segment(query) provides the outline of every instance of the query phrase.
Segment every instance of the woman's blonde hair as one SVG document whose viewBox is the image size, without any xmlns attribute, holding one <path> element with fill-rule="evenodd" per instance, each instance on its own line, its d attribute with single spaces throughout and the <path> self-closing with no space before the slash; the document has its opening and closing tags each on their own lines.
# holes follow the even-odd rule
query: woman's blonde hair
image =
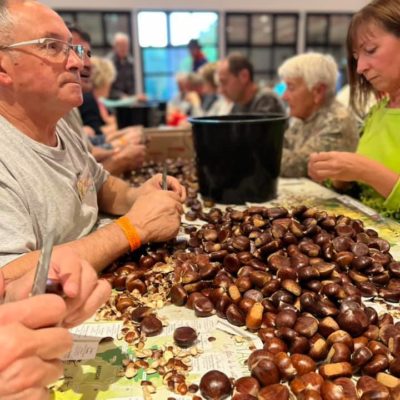
<svg viewBox="0 0 400 400">
<path fill-rule="evenodd" d="M 212 87 L 216 90 L 218 87 L 216 80 L 216 75 L 217 63 L 215 62 L 211 63 L 211 62 L 204 65 L 199 69 L 199 73 L 203 78 L 205 82 L 206 82 Z"/>
<path fill-rule="evenodd" d="M 91 78 L 94 89 L 98 89 L 110 84 L 115 81 L 116 75 L 116 70 L 114 65 L 110 59 L 97 57 L 91 57 L 92 71 L 92 76 Z"/>
</svg>

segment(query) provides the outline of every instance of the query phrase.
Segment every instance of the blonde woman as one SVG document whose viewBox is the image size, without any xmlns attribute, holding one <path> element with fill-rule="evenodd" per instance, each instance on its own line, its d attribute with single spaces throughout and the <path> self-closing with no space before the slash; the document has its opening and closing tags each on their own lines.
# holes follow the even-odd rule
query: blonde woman
<svg viewBox="0 0 400 400">
<path fill-rule="evenodd" d="M 84 93 L 84 99 L 83 103 L 79 108 L 80 113 L 85 127 L 89 127 L 97 136 L 105 135 L 107 143 L 111 143 L 114 148 L 122 146 L 131 143 L 138 145 L 142 140 L 142 134 L 141 129 L 130 127 L 120 130 L 118 130 L 114 116 L 109 113 L 104 103 L 105 99 L 109 96 L 112 84 L 116 77 L 116 71 L 114 65 L 109 59 L 96 57 L 91 57 L 91 90 Z M 145 154 L 144 145 L 137 157 L 143 161 Z"/>
</svg>

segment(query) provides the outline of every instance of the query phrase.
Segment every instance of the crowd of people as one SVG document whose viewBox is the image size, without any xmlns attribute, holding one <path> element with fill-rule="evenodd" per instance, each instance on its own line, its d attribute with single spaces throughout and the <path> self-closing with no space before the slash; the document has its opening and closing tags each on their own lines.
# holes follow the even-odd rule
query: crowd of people
<svg viewBox="0 0 400 400">
<path fill-rule="evenodd" d="M 133 128 L 120 131 L 106 108 L 103 97 L 139 101 L 146 97 L 135 93 L 132 61 L 129 55 L 129 37 L 116 35 L 113 54 L 108 60 L 91 58 L 90 35 L 76 27 L 67 27 L 59 15 L 48 7 L 34 0 L 9 0 L 0 3 L 0 132 L 0 296 L 4 304 L 0 305 L 0 336 L 4 340 L 0 365 L 0 398 L 5 399 L 43 399 L 48 397 L 47 385 L 62 375 L 61 356 L 71 348 L 72 340 L 67 329 L 84 321 L 108 298 L 111 290 L 107 282 L 98 279 L 97 273 L 128 251 L 134 251 L 143 243 L 169 240 L 177 235 L 186 196 L 185 188 L 173 177 L 167 177 L 168 190 L 161 190 L 161 175 L 156 175 L 136 189 L 117 177 L 122 172 L 139 166 L 144 157 L 145 149 L 138 131 Z M 291 121 L 286 133 L 282 163 L 282 176 L 308 176 L 319 182 L 329 179 L 334 187 L 344 191 L 353 182 L 359 182 L 390 209 L 398 210 L 400 195 L 400 159 L 397 155 L 400 143 L 397 127 L 400 105 L 400 10 L 395 0 L 374 0 L 354 15 L 349 28 L 347 43 L 351 109 L 341 105 L 335 99 L 337 67 L 331 56 L 313 53 L 296 56 L 285 61 L 277 72 L 288 88 L 281 100 L 274 92 L 255 83 L 253 66 L 245 56 L 234 53 L 216 63 L 209 64 L 197 41 L 192 41 L 193 69 L 192 74 L 181 76 L 179 97 L 174 104 L 186 103 L 185 113 L 197 116 L 235 113 L 290 114 Z M 49 294 L 28 298 L 40 252 L 49 231 L 55 231 L 57 240 L 52 257 L 49 276 L 62 284 L 65 297 Z M 377 101 L 364 120 L 360 137 L 353 112 L 365 109 L 365 103 L 372 95 Z M 115 221 L 94 231 L 99 211 L 118 217 Z"/>
</svg>

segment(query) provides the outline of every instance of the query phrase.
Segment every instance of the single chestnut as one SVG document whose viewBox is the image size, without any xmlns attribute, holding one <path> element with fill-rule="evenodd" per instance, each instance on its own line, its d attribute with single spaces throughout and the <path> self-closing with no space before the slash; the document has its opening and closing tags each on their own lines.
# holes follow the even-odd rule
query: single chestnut
<svg viewBox="0 0 400 400">
<path fill-rule="evenodd" d="M 258 394 L 260 389 L 260 385 L 258 381 L 254 378 L 250 376 L 245 376 L 247 377 L 242 377 L 236 380 L 235 379 L 234 387 L 235 393 L 248 394 L 252 396 L 257 397 Z"/>
<path fill-rule="evenodd" d="M 183 306 L 186 302 L 188 298 L 188 294 L 187 293 L 182 286 L 177 284 L 178 285 L 173 285 L 170 290 L 170 297 L 172 304 L 173 304 L 177 306 Z"/>
<path fill-rule="evenodd" d="M 258 400 L 268 400 L 272 399 L 277 400 L 289 400 L 289 391 L 287 387 L 281 384 L 272 384 L 261 389 L 258 395 Z"/>
<path fill-rule="evenodd" d="M 302 354 L 292 354 L 290 357 L 293 365 L 297 372 L 297 375 L 300 376 L 304 375 L 310 372 L 314 372 L 316 369 L 316 364 L 314 360 L 310 357 L 306 355 Z"/>
<path fill-rule="evenodd" d="M 226 317 L 229 322 L 233 325 L 237 326 L 241 326 L 245 325 L 246 321 L 246 317 L 244 313 L 237 305 L 232 303 L 226 309 Z"/>
<path fill-rule="evenodd" d="M 327 364 L 322 365 L 319 369 L 319 372 L 324 379 L 333 379 L 341 377 L 351 377 L 352 375 L 352 368 L 350 363 L 346 362 L 341 362 L 337 363 L 333 363 Z"/>
<path fill-rule="evenodd" d="M 303 336 L 310 338 L 315 335 L 315 334 L 318 330 L 319 326 L 318 321 L 314 317 L 308 316 L 301 316 L 297 319 L 293 329 L 298 333 Z"/>
<path fill-rule="evenodd" d="M 132 310 L 131 316 L 132 320 L 136 322 L 141 322 L 145 317 L 153 315 L 155 310 L 153 308 L 146 306 L 139 306 Z"/>
<path fill-rule="evenodd" d="M 173 338 L 176 344 L 180 347 L 184 348 L 189 347 L 193 345 L 197 339 L 197 333 L 193 328 L 186 326 L 184 327 L 179 327 L 175 329 L 173 336 Z"/>
<path fill-rule="evenodd" d="M 265 386 L 277 383 L 279 383 L 281 378 L 279 370 L 274 361 L 264 358 L 259 361 L 251 370 L 252 376 L 258 380 L 262 386 Z"/>
<path fill-rule="evenodd" d="M 306 390 L 311 390 L 319 392 L 324 381 L 321 375 L 315 372 L 310 372 L 301 376 L 296 377 L 290 382 L 290 387 L 293 393 L 297 396 Z"/>
<path fill-rule="evenodd" d="M 208 317 L 212 315 L 214 311 L 214 306 L 212 302 L 207 298 L 203 296 L 203 297 L 196 299 L 193 303 L 193 308 L 197 317 Z"/>
<path fill-rule="evenodd" d="M 204 397 L 208 400 L 221 400 L 226 398 L 231 395 L 232 391 L 232 385 L 230 379 L 222 372 L 215 370 L 211 370 L 201 377 L 199 388 L 202 395 Z"/>
<path fill-rule="evenodd" d="M 332 346 L 328 353 L 327 357 L 327 361 L 330 363 L 334 363 L 345 362 L 343 361 L 349 362 L 352 354 L 349 348 L 346 344 L 338 342 L 337 342 L 332 345 Z"/>
<path fill-rule="evenodd" d="M 141 332 L 145 334 L 149 337 L 158 335 L 162 330 L 162 324 L 160 320 L 154 316 L 147 316 L 142 319 L 142 320 L 140 324 Z"/>
<path fill-rule="evenodd" d="M 245 322 L 246 322 L 246 325 L 249 330 L 256 330 L 260 328 L 262 323 L 264 308 L 261 302 L 255 302 L 247 314 Z"/>
<path fill-rule="evenodd" d="M 359 378 L 356 385 L 357 391 L 360 399 L 365 400 L 379 399 L 386 400 L 390 400 L 390 394 L 389 389 L 375 379 L 369 376 L 365 375 Z"/>
</svg>

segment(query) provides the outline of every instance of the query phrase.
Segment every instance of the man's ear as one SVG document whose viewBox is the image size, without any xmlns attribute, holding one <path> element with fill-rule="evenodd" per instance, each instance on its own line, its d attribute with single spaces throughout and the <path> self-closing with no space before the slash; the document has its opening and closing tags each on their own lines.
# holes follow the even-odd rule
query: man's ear
<svg viewBox="0 0 400 400">
<path fill-rule="evenodd" d="M 327 88 L 326 84 L 320 83 L 318 83 L 313 87 L 312 92 L 314 100 L 314 103 L 319 105 L 325 102 L 327 92 Z"/>
<path fill-rule="evenodd" d="M 11 60 L 0 51 L 0 86 L 7 86 L 11 85 L 12 81 L 12 79 L 8 72 Z"/>
<path fill-rule="evenodd" d="M 243 69 L 239 72 L 238 76 L 240 80 L 242 83 L 246 83 L 249 82 L 250 78 L 250 74 L 248 69 Z"/>
</svg>

